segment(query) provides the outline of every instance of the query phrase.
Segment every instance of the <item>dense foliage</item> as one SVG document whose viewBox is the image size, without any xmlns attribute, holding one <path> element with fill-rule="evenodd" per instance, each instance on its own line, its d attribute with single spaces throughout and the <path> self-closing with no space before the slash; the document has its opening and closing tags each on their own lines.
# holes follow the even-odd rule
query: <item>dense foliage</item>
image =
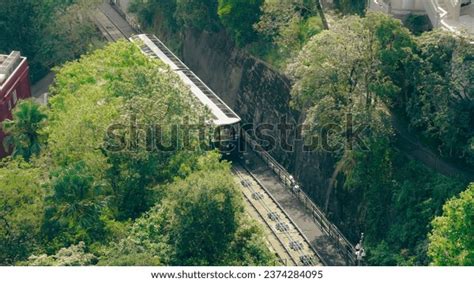
<svg viewBox="0 0 474 282">
<path fill-rule="evenodd" d="M 468 182 L 463 176 L 444 176 L 434 170 L 437 160 L 420 163 L 397 133 L 402 125 L 394 119 L 406 122 L 410 136 L 445 159 L 472 168 L 474 161 L 474 95 L 473 40 L 441 31 L 429 32 L 416 37 L 397 20 L 384 15 L 369 13 L 364 17 L 350 16 L 337 21 L 325 32 L 314 0 L 253 0 L 133 0 L 131 8 L 147 27 L 157 27 L 165 33 L 181 34 L 188 29 L 210 32 L 226 30 L 236 44 L 280 67 L 287 66 L 287 72 L 293 81 L 292 106 L 304 114 L 306 129 L 304 136 L 314 149 L 335 159 L 326 197 L 317 200 L 354 242 L 363 231 L 370 265 L 473 265 L 473 184 L 463 192 Z M 14 114 L 14 120 L 5 122 L 4 127 L 10 136 L 7 143 L 14 151 L 13 156 L 0 164 L 0 264 L 53 265 L 270 265 L 276 260 L 266 247 L 260 228 L 244 214 L 242 200 L 226 163 L 221 161 L 218 153 L 209 153 L 197 135 L 186 136 L 175 134 L 173 124 L 196 123 L 205 128 L 209 117 L 205 110 L 194 106 L 189 92 L 163 64 L 146 59 L 135 47 L 121 41 L 59 68 L 48 112 L 30 102 L 21 102 Z M 72 5 L 26 1 L 22 11 L 16 1 L 5 1 L 12 14 L 0 14 L 0 50 L 19 49 L 31 57 L 35 77 L 56 63 L 79 55 L 93 39 L 83 13 L 90 8 L 87 1 L 69 1 Z M 333 4 L 343 14 L 365 14 L 365 1 L 338 1 Z M 23 23 L 38 23 L 26 31 L 26 40 L 9 24 L 12 17 L 21 18 Z M 59 14 L 58 19 L 50 23 L 43 19 Z M 72 48 L 64 48 L 65 42 L 78 43 Z"/>
<path fill-rule="evenodd" d="M 14 50 L 20 50 L 23 55 L 28 57 L 31 68 L 31 74 L 33 81 L 39 80 L 52 66 L 60 64 L 68 60 L 75 58 L 89 50 L 92 44 L 96 44 L 98 38 L 94 24 L 89 15 L 99 1 L 81 0 L 66 1 L 56 0 L 27 0 L 23 1 L 11 0 L 2 0 L 0 12 L 0 53 L 7 54 Z"/>
<path fill-rule="evenodd" d="M 268 252 L 262 239 L 263 235 L 257 226 L 248 217 L 243 210 L 241 196 L 235 183 L 229 173 L 229 168 L 227 164 L 219 163 L 217 154 L 199 160 L 198 172 L 193 173 L 184 179 L 177 181 L 166 188 L 166 195 L 160 203 L 135 222 L 131 229 L 129 236 L 117 243 L 112 244 L 101 259 L 100 264 L 129 265 L 135 265 L 139 264 L 152 265 L 156 264 L 163 265 L 268 265 L 274 263 L 274 257 Z"/>
<path fill-rule="evenodd" d="M 97 260 L 96 256 L 92 254 L 86 252 L 86 246 L 84 242 L 80 242 L 76 245 L 72 245 L 67 248 L 61 248 L 56 254 L 48 256 L 49 255 L 44 254 L 37 256 L 33 255 L 29 257 L 27 262 L 21 263 L 21 265 L 30 266 L 85 266 L 94 264 Z"/>
<path fill-rule="evenodd" d="M 336 9 L 342 13 L 345 14 L 353 14 L 364 15 L 368 1 L 364 0 L 334 0 L 333 2 Z"/>
<path fill-rule="evenodd" d="M 424 122 L 445 123 L 446 127 L 462 134 L 464 128 L 472 128 L 472 119 L 465 115 L 471 113 L 472 101 L 469 97 L 472 86 L 469 82 L 470 71 L 464 60 L 450 57 L 446 60 L 439 60 L 445 53 L 427 52 L 430 40 L 441 37 L 458 43 L 450 45 L 457 48 L 456 56 L 469 52 L 462 39 L 443 33 L 431 33 L 417 39 L 397 21 L 387 16 L 369 13 L 365 18 L 349 17 L 333 25 L 330 31 L 323 32 L 313 37 L 300 53 L 295 63 L 289 65 L 288 72 L 294 80 L 293 94 L 293 106 L 306 112 L 306 139 L 327 141 L 329 146 L 314 145 L 317 150 L 330 152 L 337 160 L 324 204 L 327 211 L 333 210 L 345 231 L 356 239 L 359 232 L 365 232 L 369 252 L 368 263 L 378 265 L 415 264 L 428 264 L 427 249 L 427 235 L 429 231 L 429 223 L 435 215 L 440 213 L 444 201 L 462 190 L 466 180 L 442 176 L 409 159 L 409 152 L 396 150 L 397 142 L 391 120 L 392 112 L 399 107 L 409 109 L 408 115 L 416 115 Z M 461 136 L 440 128 L 429 131 L 445 138 L 454 138 L 467 145 L 472 135 Z M 442 89 L 446 83 L 457 85 L 450 90 L 465 95 L 462 104 L 464 111 L 451 107 L 457 96 Z M 444 68 L 443 75 L 455 70 L 457 79 L 435 79 L 436 72 L 431 71 L 433 67 Z M 362 142 L 354 142 L 349 137 L 359 128 L 364 128 L 358 136 Z M 333 194 L 337 200 L 346 204 L 338 207 L 331 206 Z M 451 119 L 456 119 L 457 127 L 446 126 Z M 443 96 L 450 96 L 449 102 L 442 104 Z M 439 105 L 444 111 L 432 110 Z M 343 128 L 349 116 L 351 123 Z M 421 103 L 431 103 L 427 108 Z M 438 94 L 428 89 L 439 90 Z M 457 144 L 455 148 L 463 148 Z"/>
<path fill-rule="evenodd" d="M 436 217 L 433 221 L 433 230 L 429 237 L 430 242 L 429 247 L 429 254 L 432 259 L 434 265 L 453 266 L 472 266 L 474 262 L 474 184 L 471 183 L 468 188 L 457 197 L 450 200 L 444 205 L 442 216 Z"/>
<path fill-rule="evenodd" d="M 35 167 L 20 160 L 10 160 L 6 159 L 0 163 L 0 184 L 1 182 L 0 192 L 0 265 L 12 264 L 18 261 L 26 259 L 32 252 L 36 251 L 40 242 L 41 224 L 44 211 L 44 198 L 47 192 L 47 188 L 43 185 L 46 180 L 40 168 Z"/>
<path fill-rule="evenodd" d="M 222 23 L 231 34 L 234 39 L 239 46 L 243 46 L 256 40 L 257 36 L 256 32 L 253 28 L 253 24 L 260 18 L 260 7 L 264 0 L 218 0 L 218 14 Z"/>
<path fill-rule="evenodd" d="M 47 116 L 38 104 L 32 101 L 20 101 L 15 108 L 13 112 L 13 120 L 4 121 L 1 128 L 7 135 L 4 141 L 4 146 L 6 151 L 12 148 L 13 149 L 12 156 L 15 157 L 21 156 L 25 161 L 29 161 L 31 157 L 39 155 L 41 151 L 42 135 L 42 130 L 45 125 L 45 121 Z"/>
<path fill-rule="evenodd" d="M 438 31 L 424 34 L 417 39 L 418 51 L 421 62 L 417 67 L 415 77 L 419 78 L 411 82 L 413 89 L 405 88 L 405 93 L 394 99 L 397 106 L 403 109 L 411 127 L 420 133 L 425 142 L 429 145 L 443 157 L 470 164 L 474 167 L 474 45 L 470 44 L 470 38 L 457 37 L 445 32 Z"/>
<path fill-rule="evenodd" d="M 170 33 L 179 36 L 181 31 L 191 28 L 197 31 L 217 32 L 222 30 L 226 31 L 237 45 L 253 54 L 262 58 L 279 67 L 284 66 L 310 37 L 322 30 L 322 24 L 316 5 L 316 0 L 254 0 L 250 1 L 238 0 L 181 0 L 153 1 L 133 0 L 130 7 L 131 11 L 137 14 L 144 26 L 153 28 L 166 38 Z"/>
<path fill-rule="evenodd" d="M 198 107 L 188 89 L 162 62 L 146 58 L 135 45 L 125 42 L 118 42 L 72 62 L 57 70 L 56 80 L 52 88 L 46 126 L 41 132 L 46 139 L 33 139 L 42 149 L 40 155 L 32 154 L 26 164 L 21 153 L 0 166 L 1 194 L 0 232 L 2 248 L 0 264 L 51 265 L 85 265 L 97 263 L 100 256 L 101 264 L 190 264 L 205 263 L 196 256 L 202 257 L 209 264 L 267 264 L 273 262 L 273 254 L 269 253 L 258 227 L 249 221 L 243 213 L 241 193 L 236 189 L 227 164 L 220 161 L 220 154 L 208 150 L 205 142 L 210 141 L 209 114 L 203 107 Z M 160 246 L 154 254 L 150 248 L 145 253 L 137 251 L 142 245 L 130 245 L 127 239 L 129 229 L 141 233 L 150 231 L 158 222 L 154 219 L 163 221 L 162 234 L 148 234 L 147 244 Z M 27 118 L 16 114 L 14 120 L 7 122 L 37 134 L 38 125 L 45 118 Z M 198 130 L 175 133 L 176 125 L 198 125 L 203 127 L 205 136 L 198 136 Z M 206 240 L 193 243 L 191 239 L 201 228 L 203 223 L 209 226 L 199 238 Z M 116 244 L 127 244 L 134 250 L 133 255 L 124 253 L 131 249 L 120 248 L 120 252 L 112 251 Z M 24 134 L 24 130 L 10 130 L 10 134 L 14 141 Z M 18 112 L 37 113 L 38 108 L 21 106 Z M 185 206 L 194 215 L 200 212 L 196 222 L 186 221 L 191 218 L 186 212 Z M 140 227 L 146 224 L 151 226 L 145 230 Z M 31 106 L 30 101 L 21 105 Z M 24 145 L 13 143 L 16 148 Z M 201 251 L 194 249 L 197 243 Z M 211 171 L 215 178 L 208 177 Z M 222 239 L 222 244 L 214 244 Z"/>
<path fill-rule="evenodd" d="M 262 7 L 262 14 L 259 20 L 254 26 L 263 42 L 252 49 L 254 53 L 268 61 L 275 66 L 281 67 L 291 60 L 308 40 L 314 35 L 318 33 L 322 30 L 322 23 L 313 0 L 303 0 L 291 1 L 279 0 L 277 1 L 265 1 Z"/>
</svg>

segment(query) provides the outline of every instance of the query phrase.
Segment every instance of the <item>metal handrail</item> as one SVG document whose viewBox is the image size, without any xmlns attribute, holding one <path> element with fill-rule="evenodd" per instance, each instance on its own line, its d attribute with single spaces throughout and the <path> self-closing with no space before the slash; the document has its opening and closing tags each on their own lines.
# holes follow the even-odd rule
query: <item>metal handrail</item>
<svg viewBox="0 0 474 282">
<path fill-rule="evenodd" d="M 329 221 L 325 215 L 306 193 L 300 189 L 294 189 L 295 182 L 291 174 L 268 153 L 264 150 L 260 144 L 250 136 L 247 132 L 243 131 L 242 136 L 244 141 L 251 145 L 252 149 L 256 152 L 280 179 L 298 200 L 303 203 L 305 208 L 311 212 L 312 218 L 321 228 L 322 231 L 333 240 L 336 245 L 338 251 L 350 264 L 354 265 L 356 264 L 355 247 L 350 242 L 334 224 Z"/>
</svg>

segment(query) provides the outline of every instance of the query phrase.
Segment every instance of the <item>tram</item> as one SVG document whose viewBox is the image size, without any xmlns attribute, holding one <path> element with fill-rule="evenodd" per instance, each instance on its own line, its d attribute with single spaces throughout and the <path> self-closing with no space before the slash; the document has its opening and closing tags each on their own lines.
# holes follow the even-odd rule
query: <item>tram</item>
<svg viewBox="0 0 474 282">
<path fill-rule="evenodd" d="M 224 155 L 232 155 L 236 152 L 240 138 L 240 128 L 241 118 L 221 99 L 192 71 L 158 39 L 155 35 L 145 34 L 131 36 L 130 41 L 138 45 L 142 52 L 149 57 L 161 60 L 164 63 L 175 73 L 178 75 L 182 82 L 190 88 L 191 92 L 195 97 L 197 101 L 210 110 L 213 116 L 213 122 L 216 128 L 212 142 L 214 147 L 218 148 Z"/>
</svg>

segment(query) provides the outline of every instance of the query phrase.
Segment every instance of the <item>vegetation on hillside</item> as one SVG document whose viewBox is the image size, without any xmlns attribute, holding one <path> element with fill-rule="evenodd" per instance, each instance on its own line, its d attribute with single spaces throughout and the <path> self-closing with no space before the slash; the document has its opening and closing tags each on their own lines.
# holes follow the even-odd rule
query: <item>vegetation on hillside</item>
<svg viewBox="0 0 474 282">
<path fill-rule="evenodd" d="M 21 156 L 25 161 L 29 161 L 34 156 L 38 156 L 41 151 L 41 145 L 43 140 L 42 132 L 47 116 L 42 108 L 35 102 L 29 100 L 27 101 L 19 101 L 13 112 L 13 120 L 8 120 L 3 122 L 3 126 L 1 127 L 7 135 L 4 140 L 5 152 L 12 148 L 12 156 L 15 157 Z"/>
<path fill-rule="evenodd" d="M 450 200 L 443 206 L 443 214 L 432 221 L 433 229 L 429 237 L 430 243 L 428 252 L 434 265 L 439 265 L 444 266 L 448 265 L 471 266 L 474 264 L 474 232 L 474 184 L 470 184 L 468 188 L 457 197 Z"/>
<path fill-rule="evenodd" d="M 402 146 L 393 121 L 394 116 L 406 123 L 414 137 L 440 157 L 469 169 L 474 168 L 474 53 L 473 40 L 441 31 L 434 31 L 415 36 L 397 20 L 385 15 L 365 12 L 364 1 L 334 1 L 335 8 L 344 14 L 357 14 L 337 20 L 328 31 L 324 29 L 314 0 L 147 0 L 133 0 L 131 8 L 147 27 L 157 27 L 170 34 L 181 34 L 186 30 L 213 32 L 225 31 L 239 47 L 265 59 L 286 72 L 292 81 L 292 107 L 304 114 L 305 141 L 324 140 L 328 144 L 312 144 L 313 148 L 335 160 L 326 196 L 315 199 L 354 243 L 364 231 L 368 265 L 472 265 L 474 261 L 473 186 L 464 176 L 444 176 L 417 161 Z M 4 122 L 1 127 L 9 134 L 5 145 L 13 150 L 13 155 L 0 163 L 0 265 L 269 265 L 275 263 L 275 256 L 268 250 L 260 227 L 244 213 L 242 198 L 230 173 L 230 164 L 220 160 L 219 153 L 208 151 L 204 142 L 211 136 L 175 134 L 174 124 L 197 123 L 210 135 L 208 111 L 196 106 L 189 91 L 163 63 L 145 58 L 135 46 L 120 41 L 56 69 L 57 74 L 48 109 L 42 108 L 29 101 L 21 102 L 15 110 L 13 120 Z M 95 2 L 85 1 L 21 1 L 6 1 L 9 15 L 0 10 L 0 51 L 19 49 L 31 58 L 33 77 L 37 78 L 50 67 L 84 52 L 94 40 L 93 27 L 85 15 Z M 26 23 L 38 23 L 19 34 L 13 18 L 25 18 Z M 57 14 L 56 21 L 47 21 Z"/>
<path fill-rule="evenodd" d="M 164 35 L 174 34 L 176 38 L 184 31 L 190 28 L 196 31 L 217 32 L 225 30 L 239 48 L 246 49 L 252 54 L 262 58 L 278 67 L 282 68 L 303 45 L 309 38 L 323 29 L 321 19 L 318 14 L 315 0 L 271 0 L 267 1 L 259 0 L 246 1 L 240 0 L 171 0 L 163 1 L 153 0 L 149 1 L 133 0 L 130 6 L 130 11 L 136 13 L 144 26 L 155 30 Z"/>
<path fill-rule="evenodd" d="M 76 58 L 98 44 L 99 38 L 94 24 L 90 16 L 92 11 L 100 1 L 96 0 L 74 0 L 70 1 L 54 0 L 27 0 L 23 1 L 11 0 L 2 0 L 0 12 L 0 53 L 7 54 L 14 50 L 21 51 L 23 56 L 29 57 L 30 71 L 33 83 L 40 79 L 54 66 L 61 64 L 66 61 Z"/>
<path fill-rule="evenodd" d="M 368 1 L 364 0 L 334 0 L 333 2 L 334 6 L 337 10 L 343 14 L 353 14 L 364 15 L 366 10 Z"/>
<path fill-rule="evenodd" d="M 400 142 L 392 121 L 393 115 L 405 123 L 415 138 L 442 158 L 465 167 L 472 166 L 473 140 L 473 111 L 472 60 L 474 51 L 467 39 L 440 31 L 414 35 L 397 20 L 390 17 L 366 12 L 366 1 L 333 1 L 334 8 L 343 15 L 357 14 L 335 20 L 329 31 L 324 31 L 314 0 L 262 1 L 258 9 L 254 5 L 252 15 L 261 15 L 258 19 L 249 16 L 240 18 L 229 9 L 225 14 L 228 19 L 238 18 L 242 21 L 234 25 L 214 16 L 214 8 L 209 11 L 215 27 L 227 30 L 240 47 L 286 71 L 293 80 L 292 106 L 306 115 L 305 124 L 310 129 L 305 136 L 308 141 L 328 137 L 332 156 L 336 161 L 325 199 L 317 199 L 344 231 L 356 242 L 361 231 L 366 233 L 370 264 L 394 265 L 399 264 L 428 264 L 431 260 L 427 254 L 429 222 L 440 213 L 444 202 L 464 189 L 468 181 L 461 176 L 446 177 L 424 166 L 399 149 Z M 361 129 L 362 144 L 351 142 L 347 144 L 347 136 Z M 237 1 L 218 1 L 229 6 L 242 4 Z M 238 34 L 251 34 L 248 40 L 239 41 Z M 353 121 L 352 127 L 344 128 L 348 117 Z M 336 132 L 326 127 L 334 124 L 338 125 Z M 184 26 L 177 24 L 175 28 L 180 31 Z M 157 27 L 151 21 L 148 27 Z M 212 31 L 209 27 L 200 30 Z"/>
<path fill-rule="evenodd" d="M 468 162 L 471 153 L 472 123 L 472 75 L 465 58 L 473 49 L 465 40 L 442 32 L 428 33 L 416 39 L 399 21 L 384 15 L 369 13 L 365 18 L 350 17 L 333 25 L 330 31 L 323 32 L 313 37 L 300 53 L 295 63 L 289 65 L 288 72 L 294 81 L 292 93 L 294 108 L 306 112 L 305 124 L 312 129 L 306 133 L 306 139 L 323 138 L 324 129 L 332 124 L 344 125 L 349 115 L 352 121 L 351 127 L 341 127 L 327 136 L 334 149 L 330 153 L 338 159 L 329 187 L 325 203 L 326 210 L 331 210 L 332 197 L 343 203 L 343 207 L 332 207 L 339 216 L 344 230 L 356 238 L 359 232 L 365 232 L 369 253 L 368 262 L 375 265 L 416 264 L 428 264 L 427 249 L 427 235 L 430 229 L 429 223 L 435 215 L 440 213 L 444 201 L 462 190 L 467 182 L 461 178 L 442 176 L 407 158 L 404 153 L 396 149 L 396 141 L 390 115 L 400 109 L 404 110 L 403 115 L 410 119 L 413 126 L 418 122 L 433 143 L 447 146 L 447 151 Z M 361 127 L 365 128 L 359 136 L 363 142 L 348 143 L 347 136 Z M 342 176 L 344 185 L 336 185 Z M 444 40 L 452 44 L 441 44 Z"/>
<path fill-rule="evenodd" d="M 236 187 L 227 163 L 220 160 L 220 154 L 208 150 L 204 144 L 210 136 L 200 139 L 195 129 L 188 134 L 174 134 L 174 124 L 200 124 L 206 128 L 210 117 L 204 108 L 197 107 L 193 97 L 178 77 L 159 61 L 147 59 L 132 43 L 118 42 L 58 68 L 55 82 L 52 88 L 49 110 L 30 107 L 32 102 L 22 102 L 16 113 L 36 113 L 32 115 L 15 114 L 14 120 L 5 123 L 16 130 L 9 130 L 12 140 L 22 140 L 26 128 L 34 138 L 25 143 L 12 141 L 16 152 L 35 152 L 26 158 L 20 153 L 5 161 L 0 165 L 1 196 L 0 227 L 1 265 L 86 265 L 99 263 L 103 265 L 201 265 L 265 265 L 274 263 L 274 255 L 268 250 L 259 227 L 243 213 L 242 196 Z M 156 136 L 151 136 L 151 127 Z"/>
</svg>

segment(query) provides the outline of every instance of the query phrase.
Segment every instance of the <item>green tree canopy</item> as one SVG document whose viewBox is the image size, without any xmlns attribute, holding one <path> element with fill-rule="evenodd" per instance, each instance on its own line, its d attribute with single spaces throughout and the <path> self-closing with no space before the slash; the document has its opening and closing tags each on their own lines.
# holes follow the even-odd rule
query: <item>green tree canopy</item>
<svg viewBox="0 0 474 282">
<path fill-rule="evenodd" d="M 62 167 L 57 171 L 52 173 L 52 179 L 51 184 L 52 190 L 52 194 L 47 197 L 47 204 L 45 216 L 45 221 L 42 230 L 43 234 L 53 249 L 59 246 L 74 244 L 84 241 L 90 244 L 94 242 L 98 242 L 105 239 L 105 224 L 102 217 L 106 205 L 105 190 L 105 183 L 98 182 L 82 161 L 68 167 Z"/>
<path fill-rule="evenodd" d="M 44 141 L 43 138 L 43 134 L 42 130 L 45 125 L 47 115 L 44 110 L 38 104 L 31 100 L 23 100 L 18 103 L 13 112 L 13 120 L 7 120 L 2 123 L 3 130 L 8 134 L 4 141 L 4 146 L 7 151 L 13 146 L 12 156 L 15 158 L 18 157 L 22 157 L 25 161 L 29 161 L 31 157 L 39 155 Z"/>
<path fill-rule="evenodd" d="M 364 0 L 334 0 L 334 5 L 337 10 L 344 14 L 353 14 L 364 15 L 365 11 L 366 10 L 368 1 Z"/>
<path fill-rule="evenodd" d="M 470 184 L 467 189 L 457 197 L 450 200 L 443 206 L 443 214 L 432 221 L 433 229 L 429 237 L 429 254 L 432 260 L 432 264 L 444 266 L 472 266 L 474 263 L 474 184 Z"/>
<path fill-rule="evenodd" d="M 470 44 L 474 39 L 455 36 L 445 31 L 436 31 L 424 34 L 417 39 L 421 65 L 415 81 L 415 89 L 409 93 L 405 103 L 400 103 L 409 121 L 411 127 L 419 131 L 428 144 L 440 153 L 443 157 L 474 164 L 474 88 L 473 84 L 474 78 L 474 45 Z"/>
<path fill-rule="evenodd" d="M 57 0 L 26 0 L 22 1 L 10 0 L 2 0 L 0 14 L 0 53 L 8 53 L 14 50 L 20 50 L 29 60 L 33 81 L 40 79 L 50 68 L 67 60 L 75 58 L 87 51 L 99 39 L 93 22 L 90 13 L 100 1 L 82 0 L 67 1 Z"/>
<path fill-rule="evenodd" d="M 259 20 L 261 13 L 260 8 L 264 0 L 218 0 L 218 14 L 222 23 L 227 29 L 239 46 L 243 46 L 256 40 L 257 34 L 253 27 L 254 24 Z"/>
<path fill-rule="evenodd" d="M 49 256 L 45 254 L 39 255 L 33 255 L 29 257 L 27 262 L 20 264 L 27 266 L 86 266 L 91 265 L 95 263 L 97 259 L 94 255 L 86 252 L 86 247 L 84 242 L 80 242 L 76 245 L 72 245 L 67 248 L 61 248 L 56 254 Z"/>
<path fill-rule="evenodd" d="M 462 178 L 443 176 L 410 159 L 398 146 L 391 119 L 398 105 L 406 106 L 411 110 L 420 112 L 418 98 L 413 91 L 420 85 L 433 83 L 432 87 L 442 92 L 436 80 L 425 80 L 419 71 L 425 67 L 424 56 L 420 51 L 419 41 L 397 20 L 382 14 L 368 13 L 366 17 L 351 16 L 334 23 L 329 31 L 323 31 L 312 38 L 305 46 L 294 63 L 289 65 L 288 72 L 294 80 L 292 91 L 292 105 L 305 113 L 305 129 L 303 133 L 308 141 L 319 141 L 317 149 L 335 158 L 332 175 L 329 180 L 323 204 L 327 210 L 337 214 L 346 232 L 355 240 L 361 231 L 365 233 L 369 264 L 411 265 L 428 264 L 427 243 L 428 224 L 441 208 L 443 202 L 461 189 L 466 183 Z M 350 136 L 359 129 L 363 129 L 358 136 L 363 142 L 354 143 Z M 464 79 L 456 85 L 468 94 L 469 88 Z M 443 56 L 453 57 L 441 51 L 431 59 L 444 61 Z M 470 72 L 461 67 L 459 76 L 463 78 Z M 337 202 L 345 202 L 343 206 L 335 207 L 333 196 Z M 429 111 L 437 107 L 433 105 L 424 109 Z M 437 99 L 447 93 L 437 93 Z M 440 115 L 439 110 L 429 115 Z M 452 68 L 446 66 L 444 74 Z M 324 142 L 334 146 L 324 146 Z M 463 39 L 450 39 L 456 41 Z"/>
<path fill-rule="evenodd" d="M 178 24 L 184 27 L 188 27 L 194 28 L 198 30 L 208 30 L 213 31 L 217 30 L 220 24 L 217 12 L 217 8 L 218 4 L 217 0 L 176 0 L 176 11 L 175 16 Z"/>
<path fill-rule="evenodd" d="M 236 184 L 229 174 L 229 166 L 223 163 L 219 164 L 217 155 L 201 158 L 197 165 L 198 171 L 181 180 L 176 181 L 167 188 L 166 198 L 144 216 L 136 220 L 129 237 L 112 246 L 106 253 L 101 263 L 106 265 L 115 264 L 121 264 L 125 261 L 135 261 L 139 258 L 145 258 L 144 264 L 186 265 L 267 265 L 274 262 L 274 258 L 265 246 L 261 230 L 248 218 L 243 209 L 241 192 L 237 190 Z"/>
<path fill-rule="evenodd" d="M 119 219 L 135 218 L 152 206 L 155 200 L 153 187 L 159 183 L 168 182 L 181 173 L 189 161 L 205 153 L 200 143 L 209 140 L 199 140 L 197 136 L 199 132 L 195 130 L 187 135 L 183 133 L 186 123 L 195 126 L 207 124 L 208 116 L 203 107 L 197 107 L 194 98 L 178 77 L 161 62 L 147 59 L 135 45 L 124 42 L 120 42 L 97 51 L 75 62 L 68 63 L 58 72 L 51 94 L 51 121 L 48 128 L 50 149 L 54 163 L 59 166 L 67 166 L 82 160 L 98 180 L 107 180 L 111 195 L 112 209 Z M 175 134 L 175 129 L 180 130 L 179 134 Z"/>
<path fill-rule="evenodd" d="M 17 261 L 26 259 L 30 253 L 40 248 L 40 238 L 41 224 L 44 211 L 44 200 L 47 190 L 44 186 L 46 179 L 41 170 L 21 160 L 7 160 L 0 162 L 0 250 L 0 265 L 9 265 L 13 264 Z"/>
</svg>

